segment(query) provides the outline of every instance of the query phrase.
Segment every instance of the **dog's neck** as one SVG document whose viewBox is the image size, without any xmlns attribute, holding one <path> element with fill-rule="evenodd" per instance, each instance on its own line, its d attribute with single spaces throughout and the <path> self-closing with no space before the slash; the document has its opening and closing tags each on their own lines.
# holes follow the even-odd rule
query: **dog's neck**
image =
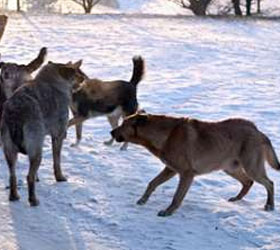
<svg viewBox="0 0 280 250">
<path fill-rule="evenodd" d="M 136 135 L 131 142 L 141 145 L 145 147 L 151 152 L 155 155 L 159 157 L 161 156 L 161 153 L 166 144 L 166 143 L 174 129 L 187 120 L 187 119 L 183 118 L 161 117 L 161 119 L 156 119 L 153 121 L 148 121 L 150 122 L 146 125 L 142 127 L 140 126 L 135 128 L 136 134 Z"/>
<path fill-rule="evenodd" d="M 51 69 L 53 68 L 46 66 L 37 74 L 37 75 L 34 80 L 36 83 L 37 84 L 48 86 L 52 89 L 54 89 L 58 92 L 70 98 L 72 89 L 72 86 L 70 82 L 69 84 L 69 80 L 64 79 L 54 70 Z"/>
</svg>

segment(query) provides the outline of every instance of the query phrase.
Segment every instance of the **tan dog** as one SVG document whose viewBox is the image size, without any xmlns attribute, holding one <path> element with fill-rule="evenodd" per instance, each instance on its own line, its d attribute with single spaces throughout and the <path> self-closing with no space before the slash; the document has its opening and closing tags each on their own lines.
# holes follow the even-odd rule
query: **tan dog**
<svg viewBox="0 0 280 250">
<path fill-rule="evenodd" d="M 73 113 L 73 117 L 69 122 L 69 127 L 76 124 L 76 135 L 77 139 L 74 145 L 78 145 L 82 136 L 82 123 L 88 119 L 100 116 L 106 115 L 110 124 L 112 129 L 116 128 L 121 117 L 125 117 L 134 114 L 138 110 L 137 89 L 139 82 L 143 79 L 145 71 L 145 63 L 143 58 L 136 55 L 133 59 L 133 72 L 130 80 L 128 81 L 121 80 L 109 81 L 104 81 L 97 79 L 90 79 L 82 72 L 81 72 L 80 85 L 74 87 L 75 89 L 72 95 L 72 102 L 71 109 Z M 110 146 L 113 142 L 112 138 L 104 143 Z M 120 149 L 126 149 L 127 145 L 126 142 Z"/>
<path fill-rule="evenodd" d="M 276 170 L 280 170 L 279 162 L 271 143 L 268 137 L 258 130 L 252 122 L 241 119 L 230 119 L 218 122 L 205 122 L 188 118 L 178 118 L 156 115 L 136 114 L 125 120 L 122 125 L 111 132 L 113 137 L 119 142 L 129 142 L 142 145 L 159 158 L 166 166 L 162 172 L 150 182 L 143 196 L 138 202 L 139 205 L 145 204 L 151 194 L 158 186 L 171 178 L 178 173 L 180 178 L 178 187 L 171 204 L 167 209 L 159 212 L 158 216 L 166 216 L 170 215 L 179 207 L 195 176 L 198 175 L 209 173 L 215 170 L 223 170 L 228 174 L 242 183 L 243 187 L 237 196 L 229 199 L 229 201 L 234 201 L 242 199 L 248 192 L 254 181 L 263 185 L 267 191 L 267 201 L 265 206 L 265 210 L 274 210 L 274 193 L 273 182 L 268 179 L 264 166 L 264 160 L 267 160 L 270 165 Z"/>
</svg>

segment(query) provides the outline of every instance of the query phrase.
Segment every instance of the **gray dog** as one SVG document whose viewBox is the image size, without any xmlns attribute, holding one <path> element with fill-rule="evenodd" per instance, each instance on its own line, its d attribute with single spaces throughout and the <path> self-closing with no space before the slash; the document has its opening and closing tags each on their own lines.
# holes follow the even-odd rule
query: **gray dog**
<svg viewBox="0 0 280 250">
<path fill-rule="evenodd" d="M 17 88 L 24 84 L 24 82 L 31 80 L 32 78 L 31 74 L 35 71 L 40 68 L 44 61 L 47 53 L 47 48 L 43 47 L 40 51 L 37 57 L 30 62 L 30 63 L 26 65 L 24 64 L 20 64 L 0 61 L 0 66 L 1 71 L 0 78 L 0 120 L 1 120 L 3 105 L 6 100 L 11 97 L 11 96 Z"/>
<path fill-rule="evenodd" d="M 71 91 L 76 79 L 76 69 L 70 67 L 66 64 L 59 64 L 50 62 L 41 69 L 35 78 L 16 90 L 12 97 L 5 102 L 3 110 L 1 133 L 5 157 L 10 171 L 10 201 L 14 201 L 19 199 L 16 177 L 15 168 L 18 153 L 22 153 L 28 155 L 30 164 L 27 180 L 28 184 L 29 200 L 31 206 L 35 206 L 39 204 L 35 194 L 35 179 L 37 171 L 41 162 L 43 142 L 46 135 L 50 134 L 52 141 L 54 169 L 54 174 L 57 181 L 67 181 L 62 173 L 60 165 L 60 157 L 63 141 L 66 135 L 67 124 L 68 120 L 68 109 L 71 97 Z"/>
</svg>

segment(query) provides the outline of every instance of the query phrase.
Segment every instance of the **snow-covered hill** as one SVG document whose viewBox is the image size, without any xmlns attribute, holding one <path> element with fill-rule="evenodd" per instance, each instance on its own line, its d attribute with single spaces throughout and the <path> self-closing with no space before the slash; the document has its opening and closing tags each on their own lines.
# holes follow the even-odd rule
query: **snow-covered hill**
<svg viewBox="0 0 280 250">
<path fill-rule="evenodd" d="M 119 145 L 105 146 L 102 142 L 108 138 L 110 129 L 106 118 L 98 118 L 84 123 L 84 139 L 79 148 L 69 147 L 74 140 L 74 129 L 70 129 L 63 148 L 63 169 L 68 178 L 68 183 L 56 183 L 53 177 L 50 139 L 45 140 L 44 157 L 39 173 L 41 181 L 37 184 L 37 193 L 41 203 L 39 207 L 30 208 L 27 201 L 27 188 L 25 180 L 28 164 L 26 157 L 19 156 L 17 172 L 22 184 L 20 188 L 21 201 L 13 203 L 8 202 L 8 170 L 1 151 L 0 156 L 0 250 L 192 250 L 215 250 L 219 249 L 234 250 L 280 250 L 279 228 L 280 220 L 280 174 L 268 168 L 268 174 L 275 184 L 276 211 L 263 212 L 266 195 L 264 188 L 256 183 L 244 200 L 234 203 L 227 202 L 228 198 L 237 193 L 240 187 L 236 181 L 222 173 L 214 173 L 196 178 L 182 205 L 173 216 L 166 218 L 156 217 L 157 212 L 169 204 L 174 194 L 177 183 L 176 178 L 160 187 L 145 206 L 140 207 L 135 204 L 148 183 L 164 166 L 144 149 L 131 144 L 126 152 L 119 151 Z M 190 18 L 160 18 L 156 16 L 141 16 L 99 15 L 95 16 L 69 15 L 34 16 L 16 15 L 10 17 L 7 29 L 1 42 L 0 52 L 4 61 L 29 62 L 43 45 L 49 49 L 48 60 L 65 62 L 72 60 L 85 59 L 83 68 L 88 75 L 105 79 L 129 79 L 131 75 L 131 58 L 138 53 L 146 59 L 147 69 L 146 79 L 139 84 L 139 102 L 148 112 L 169 114 L 215 120 L 235 116 L 245 117 L 255 122 L 260 129 L 270 137 L 278 153 L 280 149 L 280 97 L 279 52 L 280 22 L 202 19 Z"/>
</svg>

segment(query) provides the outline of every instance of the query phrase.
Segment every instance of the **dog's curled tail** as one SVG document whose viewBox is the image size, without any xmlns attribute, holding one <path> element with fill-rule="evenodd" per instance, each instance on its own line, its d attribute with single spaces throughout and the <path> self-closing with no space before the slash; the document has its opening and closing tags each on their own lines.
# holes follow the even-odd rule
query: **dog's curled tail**
<svg viewBox="0 0 280 250">
<path fill-rule="evenodd" d="M 266 135 L 262 133 L 263 140 L 264 144 L 264 150 L 265 158 L 271 167 L 275 169 L 276 170 L 280 171 L 280 164 L 277 156 L 270 140 Z"/>
<path fill-rule="evenodd" d="M 40 66 L 44 63 L 47 53 L 47 49 L 48 48 L 45 47 L 41 48 L 39 53 L 37 57 L 29 63 L 26 67 L 26 69 L 30 74 L 40 68 Z"/>
<path fill-rule="evenodd" d="M 143 79 L 145 71 L 145 64 L 144 59 L 140 56 L 134 56 L 132 60 L 133 60 L 133 72 L 132 76 L 129 82 L 135 86 Z"/>
</svg>

